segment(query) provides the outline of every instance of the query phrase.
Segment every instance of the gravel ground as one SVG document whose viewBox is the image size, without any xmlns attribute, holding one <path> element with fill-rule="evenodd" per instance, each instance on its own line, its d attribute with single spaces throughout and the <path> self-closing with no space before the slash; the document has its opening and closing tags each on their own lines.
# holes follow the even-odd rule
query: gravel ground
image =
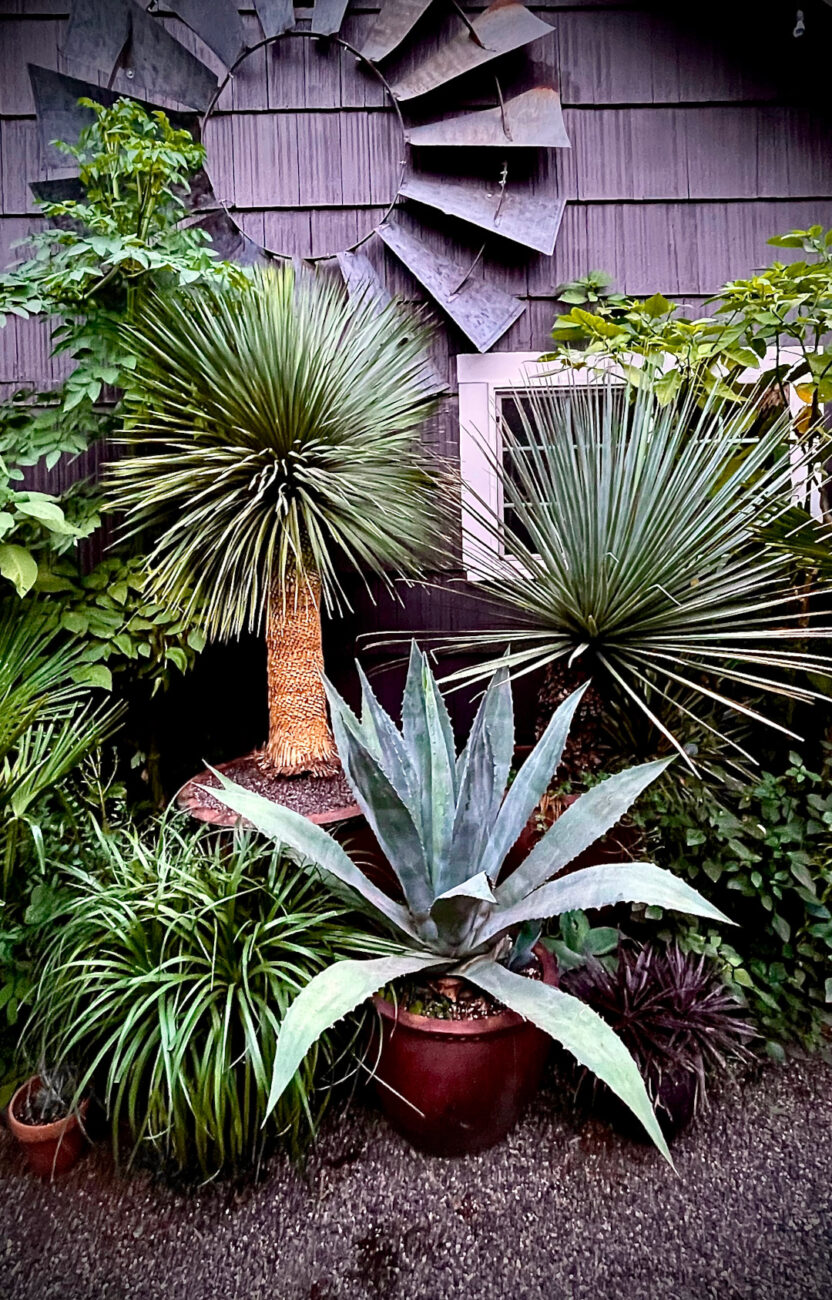
<svg viewBox="0 0 832 1300">
<path fill-rule="evenodd" d="M 770 1069 L 717 1097 L 710 1115 L 680 1138 L 674 1147 L 678 1177 L 651 1151 L 614 1136 L 598 1120 L 577 1120 L 556 1089 L 544 1093 L 508 1143 L 465 1161 L 439 1161 L 414 1153 L 362 1102 L 345 1117 L 332 1116 L 304 1181 L 279 1160 L 256 1188 L 215 1187 L 185 1196 L 144 1173 L 117 1176 L 104 1150 L 95 1151 L 57 1185 L 41 1185 L 27 1175 L 7 1133 L 0 1134 L 0 1300 L 353 1300 L 630 1300 L 830 1300 L 832 1289 L 832 1067 L 816 1062 Z"/>
</svg>

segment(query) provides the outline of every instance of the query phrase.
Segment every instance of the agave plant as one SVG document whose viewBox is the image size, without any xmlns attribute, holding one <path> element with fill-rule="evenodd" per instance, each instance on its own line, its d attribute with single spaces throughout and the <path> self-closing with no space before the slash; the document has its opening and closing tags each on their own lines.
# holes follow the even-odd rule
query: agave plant
<svg viewBox="0 0 832 1300">
<path fill-rule="evenodd" d="M 704 712 L 716 705 L 777 726 L 742 697 L 776 692 L 803 701 L 819 698 L 794 676 L 802 672 L 831 673 L 832 659 L 811 651 L 812 641 L 829 636 L 829 629 L 812 625 L 820 610 L 794 580 L 790 551 L 764 539 L 788 510 L 795 468 L 805 454 L 791 437 L 788 411 L 758 435 L 755 403 L 732 406 L 713 392 L 701 407 L 693 391 L 663 404 L 660 375 L 646 375 L 633 387 L 608 379 L 592 387 L 554 385 L 548 380 L 516 397 L 519 427 L 502 426 L 503 455 L 489 457 L 505 509 L 505 522 L 483 501 L 473 506 L 472 537 L 480 594 L 489 601 L 495 630 L 441 638 L 454 652 L 480 651 L 478 661 L 448 678 L 459 683 L 487 677 L 502 656 L 515 673 L 578 668 L 590 673 L 608 701 L 637 709 L 684 756 L 679 726 L 691 720 L 707 726 Z M 490 647 L 496 656 L 486 662 L 480 652 Z"/>
<path fill-rule="evenodd" d="M 435 478 L 416 433 L 432 407 L 424 381 L 425 328 L 394 301 L 380 311 L 367 296 L 349 302 L 340 286 L 320 276 L 299 277 L 289 268 L 254 272 L 251 286 L 241 290 L 208 285 L 196 287 L 183 297 L 157 298 L 124 332 L 124 343 L 138 359 L 128 404 L 127 439 L 133 453 L 109 468 L 113 506 L 127 513 L 128 529 L 146 531 L 155 540 L 149 563 L 159 594 L 198 613 L 209 636 L 226 638 L 265 628 L 268 657 L 269 734 L 263 761 L 276 773 L 328 775 L 338 766 L 322 685 L 321 604 L 330 611 L 348 604 L 338 565 L 352 567 L 366 581 L 416 573 L 436 520 Z"/>
<path fill-rule="evenodd" d="M 612 826 L 670 760 L 649 763 L 611 776 L 580 797 L 554 824 L 523 861 L 502 880 L 502 866 L 556 770 L 582 690 L 575 692 L 555 713 L 548 728 L 506 791 L 514 750 L 513 702 L 507 668 L 499 668 L 483 697 L 466 746 L 458 757 L 447 711 L 426 658 L 413 643 L 403 703 L 401 732 L 382 708 L 362 673 L 363 708 L 360 721 L 332 688 L 328 688 L 334 730 L 346 777 L 400 883 L 404 903 L 396 902 L 370 883 L 335 840 L 304 818 L 224 779 L 217 798 L 320 870 L 336 888 L 360 899 L 405 940 L 402 955 L 339 962 L 314 978 L 296 997 L 283 1023 L 274 1063 L 269 1106 L 276 1105 L 317 1037 L 388 982 L 428 970 L 459 975 L 546 1031 L 610 1086 L 634 1112 L 666 1155 L 666 1149 L 636 1065 L 619 1039 L 600 1017 L 565 993 L 517 973 L 528 960 L 541 919 L 625 901 L 644 902 L 721 920 L 727 919 L 686 883 L 652 864 L 642 862 L 582 869 L 560 879 L 551 879 Z"/>
</svg>

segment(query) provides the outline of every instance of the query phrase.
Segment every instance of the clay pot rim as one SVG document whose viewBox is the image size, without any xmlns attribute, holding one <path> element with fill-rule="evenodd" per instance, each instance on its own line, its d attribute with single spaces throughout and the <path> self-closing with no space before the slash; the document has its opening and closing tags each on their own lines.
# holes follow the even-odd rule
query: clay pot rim
<svg viewBox="0 0 832 1300">
<path fill-rule="evenodd" d="M 15 1109 L 18 1103 L 33 1090 L 41 1086 L 40 1076 L 35 1075 L 24 1082 L 15 1092 L 8 1106 L 7 1114 L 10 1130 L 20 1143 L 27 1144 L 43 1143 L 63 1138 L 68 1130 L 76 1126 L 80 1126 L 85 1118 L 89 1105 L 89 1097 L 84 1097 L 77 1108 L 65 1117 L 47 1124 L 27 1124 L 18 1119 L 15 1114 Z"/>
<path fill-rule="evenodd" d="M 239 826 L 251 829 L 251 825 L 246 819 L 230 810 L 222 812 L 199 802 L 201 795 L 195 788 L 200 784 L 208 784 L 212 774 L 207 768 L 195 776 L 188 779 L 177 792 L 174 798 L 176 806 L 202 822 L 220 827 L 230 827 Z M 315 825 L 327 825 L 355 819 L 362 816 L 362 811 L 357 803 L 353 803 L 318 813 L 302 814 Z M 233 759 L 217 765 L 215 770 L 222 772 L 235 765 L 240 759 Z M 273 801 L 280 807 L 286 806 Z"/>
<path fill-rule="evenodd" d="M 519 1014 L 509 1009 L 485 1018 L 450 1021 L 411 1012 L 376 994 L 372 1000 L 374 1007 L 382 1018 L 393 1023 L 394 1028 L 398 1026 L 428 1036 L 466 1038 L 480 1038 L 494 1036 L 512 1031 L 522 1024 L 529 1023 Z M 537 943 L 533 949 L 543 969 L 543 982 L 552 987 L 556 987 L 558 982 L 558 969 L 556 959 L 543 944 Z"/>
</svg>

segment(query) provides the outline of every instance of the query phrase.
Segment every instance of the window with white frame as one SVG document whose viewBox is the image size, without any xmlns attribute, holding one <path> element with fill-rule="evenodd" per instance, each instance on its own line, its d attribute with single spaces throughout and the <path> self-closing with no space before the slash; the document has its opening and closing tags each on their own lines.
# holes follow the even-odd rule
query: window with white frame
<svg viewBox="0 0 832 1300">
<path fill-rule="evenodd" d="M 538 353 L 489 353 L 457 356 L 460 430 L 460 468 L 462 481 L 463 563 L 467 576 L 475 581 L 481 569 L 483 551 L 495 552 L 500 541 L 481 523 L 482 505 L 509 530 L 517 527 L 510 507 L 506 507 L 495 463 L 502 463 L 504 472 L 511 474 L 511 465 L 506 463 L 506 456 L 521 454 L 525 423 L 518 409 L 525 391 L 545 389 L 545 400 L 569 402 L 575 387 L 589 388 L 607 384 L 615 374 L 615 365 L 596 358 L 593 367 L 581 370 L 540 362 Z M 793 483 L 795 500 L 807 506 L 815 516 L 820 516 L 819 492 L 800 453 L 796 450 Z M 774 352 L 762 362 L 759 371 L 748 370 L 739 375 L 739 381 L 752 386 L 762 372 L 774 363 Z M 518 450 L 504 449 L 501 432 L 504 421 L 521 442 Z M 792 385 L 787 388 L 791 412 L 796 418 L 804 408 L 800 396 Z M 780 363 L 788 359 L 781 350 Z"/>
</svg>

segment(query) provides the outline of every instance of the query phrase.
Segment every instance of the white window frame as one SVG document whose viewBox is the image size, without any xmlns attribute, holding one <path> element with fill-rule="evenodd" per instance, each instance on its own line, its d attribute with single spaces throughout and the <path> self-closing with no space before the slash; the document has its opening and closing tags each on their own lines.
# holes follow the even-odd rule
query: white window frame
<svg viewBox="0 0 832 1300">
<path fill-rule="evenodd" d="M 497 556 L 497 540 L 478 518 L 483 502 L 498 519 L 504 517 L 501 486 L 492 462 L 500 458 L 499 401 L 502 393 L 533 388 L 540 383 L 568 386 L 575 383 L 586 386 L 603 382 L 605 375 L 615 375 L 618 367 L 614 359 L 593 357 L 591 366 L 580 368 L 554 362 L 540 362 L 540 352 L 461 354 L 456 357 L 459 401 L 462 526 L 462 562 L 468 581 L 477 581 L 483 574 L 483 556 Z M 795 499 L 802 501 L 808 497 L 812 514 L 821 518 L 819 491 L 808 480 L 809 471 L 796 447 L 793 481 Z M 770 349 L 758 370 L 750 368 L 739 375 L 739 381 L 750 384 L 764 370 L 776 364 L 797 363 L 802 357 L 797 349 Z M 796 417 L 804 407 L 794 385 L 789 385 L 789 404 L 792 415 Z"/>
</svg>

